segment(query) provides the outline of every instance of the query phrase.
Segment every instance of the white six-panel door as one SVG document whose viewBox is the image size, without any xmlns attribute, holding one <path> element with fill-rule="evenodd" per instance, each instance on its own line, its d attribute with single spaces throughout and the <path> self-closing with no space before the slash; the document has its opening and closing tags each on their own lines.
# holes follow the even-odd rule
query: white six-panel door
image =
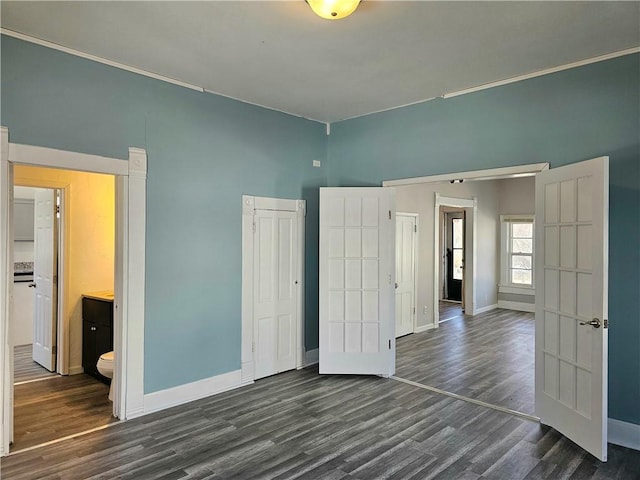
<svg viewBox="0 0 640 480">
<path fill-rule="evenodd" d="M 34 241 L 34 272 L 35 294 L 33 341 L 33 360 L 49 370 L 54 371 L 56 367 L 55 363 L 56 325 L 54 324 L 56 304 L 56 255 L 55 248 L 56 236 L 55 227 L 56 205 L 54 191 L 49 189 L 36 189 L 34 207 L 35 236 Z"/>
<path fill-rule="evenodd" d="M 367 374 L 392 375 L 395 371 L 395 337 L 394 333 L 395 301 L 395 191 L 390 188 L 320 188 L 319 272 L 319 370 L 321 374 Z"/>
<path fill-rule="evenodd" d="M 544 171 L 536 176 L 536 281 L 536 343 L 535 350 L 536 386 L 536 412 L 542 423 L 551 426 L 603 461 L 607 458 L 607 359 L 608 331 L 607 327 L 608 263 L 608 158 L 604 157 Z"/>
<path fill-rule="evenodd" d="M 414 329 L 414 321 L 416 312 L 415 297 L 415 263 L 416 247 L 415 243 L 417 232 L 417 219 L 416 214 L 396 213 L 396 282 L 395 307 L 396 311 L 395 318 L 395 338 L 412 333 Z"/>
<path fill-rule="evenodd" d="M 288 211 L 256 210 L 255 214 L 254 261 L 254 272 L 253 276 L 254 286 L 254 343 L 255 379 L 260 378 L 296 368 L 297 322 L 297 293 L 296 289 L 298 235 L 297 230 L 297 213 Z"/>
</svg>

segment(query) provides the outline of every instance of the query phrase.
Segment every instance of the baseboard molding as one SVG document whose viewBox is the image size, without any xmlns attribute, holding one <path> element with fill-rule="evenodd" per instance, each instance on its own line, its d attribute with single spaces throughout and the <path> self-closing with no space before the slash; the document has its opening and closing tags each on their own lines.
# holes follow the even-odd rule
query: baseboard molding
<svg viewBox="0 0 640 480">
<path fill-rule="evenodd" d="M 496 308 L 500 308 L 513 310 L 529 312 L 534 313 L 535 311 L 535 304 L 532 304 L 520 302 L 507 301 L 499 300 Z"/>
<path fill-rule="evenodd" d="M 241 369 L 234 371 L 175 387 L 144 395 L 144 414 L 152 413 L 196 400 L 220 393 L 240 387 L 242 383 Z"/>
<path fill-rule="evenodd" d="M 82 366 L 81 365 L 79 366 L 74 366 L 69 368 L 69 375 L 75 375 L 79 374 L 84 373 L 84 370 Z"/>
<path fill-rule="evenodd" d="M 640 425 L 639 425 L 610 418 L 608 420 L 608 442 L 614 444 L 640 451 Z"/>
<path fill-rule="evenodd" d="M 415 333 L 421 333 L 435 328 L 434 324 L 426 324 L 428 325 L 424 325 L 415 327 L 414 332 Z"/>
<path fill-rule="evenodd" d="M 474 315 L 475 315 L 487 312 L 498 308 L 499 307 L 498 304 L 492 304 L 494 305 L 490 305 L 476 309 L 474 313 Z"/>
<path fill-rule="evenodd" d="M 305 353 L 305 358 L 303 362 L 302 368 L 303 368 L 320 363 L 319 362 L 319 349 L 315 349 L 311 350 L 307 350 Z"/>
</svg>

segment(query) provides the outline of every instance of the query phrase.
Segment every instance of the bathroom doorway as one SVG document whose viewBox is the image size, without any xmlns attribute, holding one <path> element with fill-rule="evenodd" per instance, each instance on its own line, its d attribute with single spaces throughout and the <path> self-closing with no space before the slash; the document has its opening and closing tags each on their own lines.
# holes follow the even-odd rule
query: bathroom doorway
<svg viewBox="0 0 640 480">
<path fill-rule="evenodd" d="M 14 351 L 14 433 L 10 451 L 14 452 L 103 426 L 117 420 L 113 415 L 113 407 L 109 399 L 109 380 L 92 371 L 93 376 L 83 372 L 84 348 L 88 342 L 85 333 L 82 310 L 83 294 L 95 291 L 108 291 L 113 296 L 115 240 L 115 176 L 75 171 L 18 165 L 14 169 L 14 263 L 17 279 L 26 280 L 31 273 L 31 281 L 14 283 L 14 314 L 10 321 Z M 32 215 L 22 206 L 24 197 L 32 199 Z M 113 350 L 113 327 L 108 332 L 110 349 Z"/>
</svg>

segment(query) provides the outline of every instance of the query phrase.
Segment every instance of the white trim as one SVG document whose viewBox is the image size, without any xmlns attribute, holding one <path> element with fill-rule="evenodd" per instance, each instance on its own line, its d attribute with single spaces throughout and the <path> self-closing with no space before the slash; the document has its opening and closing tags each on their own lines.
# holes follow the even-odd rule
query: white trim
<svg viewBox="0 0 640 480">
<path fill-rule="evenodd" d="M 211 90 L 186 82 L 115 61 L 81 51 L 52 42 L 4 28 L 0 28 L 0 33 L 21 40 L 49 48 L 82 58 L 147 77 L 182 87 L 202 93 L 206 93 L 215 95 L 274 111 L 328 125 L 326 122 L 303 116 L 299 114 L 289 112 L 265 105 L 252 102 Z"/>
<path fill-rule="evenodd" d="M 640 425 L 635 424 L 614 419 L 608 417 L 608 443 L 610 443 L 633 449 L 640 451 Z"/>
<path fill-rule="evenodd" d="M 473 87 L 442 95 L 442 98 L 446 99 L 491 88 L 496 87 L 558 72 L 582 66 L 636 53 L 640 53 L 640 47 L 635 47 L 594 57 L 579 61 L 526 74 L 510 78 Z"/>
<path fill-rule="evenodd" d="M 144 415 L 187 403 L 241 387 L 241 370 L 233 371 L 200 380 L 155 392 L 144 395 Z"/>
<path fill-rule="evenodd" d="M 11 206 L 13 199 L 13 170 L 9 162 L 9 152 L 8 129 L 0 126 L 0 268 L 0 413 L 0 456 L 8 455 L 10 443 L 13 438 L 13 411 L 12 407 L 13 389 L 13 354 L 9 328 L 10 326 L 9 320 L 13 310 L 13 231 Z"/>
<path fill-rule="evenodd" d="M 419 263 L 418 259 L 419 245 L 419 234 L 420 230 L 419 223 L 419 213 L 396 212 L 396 222 L 398 216 L 410 217 L 414 218 L 414 231 L 413 250 L 412 254 L 413 258 L 414 282 L 413 289 L 413 303 L 414 301 L 412 317 L 412 333 L 416 333 L 418 317 L 417 295 L 418 289 L 418 269 Z M 396 243 L 396 249 L 397 247 L 397 241 Z"/>
<path fill-rule="evenodd" d="M 254 246 L 254 218 L 256 210 L 267 210 L 297 212 L 297 220 L 298 242 L 296 255 L 298 268 L 297 273 L 298 278 L 296 303 L 297 307 L 298 344 L 296 350 L 296 368 L 302 368 L 305 361 L 304 286 L 305 272 L 304 259 L 306 200 L 296 200 L 242 195 L 242 299 L 241 322 L 241 378 L 240 383 L 244 385 L 253 383 L 255 378 L 255 368 L 253 354 L 254 327 L 253 322 L 253 276 L 254 260 L 253 256 Z"/>
<path fill-rule="evenodd" d="M 500 217 L 500 281 L 498 288 L 498 293 L 509 293 L 531 295 L 535 295 L 535 257 L 536 253 L 535 238 L 535 214 L 502 214 Z M 511 275 L 510 258 L 512 254 L 511 247 L 511 223 L 531 223 L 533 227 L 532 238 L 532 251 L 531 255 L 532 263 L 532 282 L 530 286 L 518 284 L 510 283 Z"/>
<path fill-rule="evenodd" d="M 67 47 L 35 37 L 10 30 L 5 28 L 0 28 L 0 33 L 8 36 L 63 52 L 68 54 L 87 59 L 110 66 L 138 74 L 197 91 L 204 92 L 204 88 L 185 82 L 124 64 L 80 51 L 72 48 Z"/>
<path fill-rule="evenodd" d="M 35 188 L 46 188 L 60 191 L 60 215 L 58 233 L 58 272 L 56 320 L 57 328 L 57 341 L 56 372 L 65 375 L 73 374 L 69 370 L 70 354 L 70 318 L 65 315 L 67 304 L 66 293 L 69 289 L 69 277 L 67 273 L 69 269 L 70 231 L 70 221 L 68 217 L 68 206 L 70 205 L 71 185 L 64 181 L 23 177 L 17 181 L 14 176 L 13 185 Z"/>
<path fill-rule="evenodd" d="M 535 288 L 527 287 L 518 287 L 510 285 L 503 285 L 499 284 L 498 287 L 498 293 L 515 294 L 522 295 L 535 296 Z"/>
<path fill-rule="evenodd" d="M 478 215 L 477 198 L 469 199 L 441 196 L 438 192 L 434 192 L 434 232 L 433 259 L 434 263 L 433 274 L 433 323 L 437 329 L 439 325 L 439 300 L 440 296 L 439 292 L 441 263 L 440 258 L 440 206 L 449 206 L 463 208 L 472 215 L 467 215 L 465 223 L 465 236 L 468 236 L 469 216 L 471 217 L 471 260 L 471 269 L 465 267 L 464 292 L 465 290 L 465 312 L 470 315 L 474 315 L 477 313 L 475 309 L 476 301 L 477 253 L 477 223 Z M 468 247 L 464 257 L 468 260 Z M 468 246 L 468 239 L 464 243 Z"/>
<path fill-rule="evenodd" d="M 330 135 L 330 123 L 281 110 L 271 107 L 251 102 L 210 90 L 203 87 L 118 62 L 84 52 L 52 42 L 18 32 L 5 28 L 0 28 L 0 33 L 8 36 L 56 50 L 72 55 L 90 60 L 116 68 L 200 92 L 212 94 L 275 111 L 325 124 L 327 135 Z M 590 64 L 640 52 L 640 46 L 623 50 L 539 71 L 477 86 L 466 89 L 418 100 L 404 104 L 339 119 L 333 122 L 338 122 L 398 109 L 431 101 L 439 98 L 446 99 L 474 92 L 504 85 Z"/>
<path fill-rule="evenodd" d="M 8 241 L 11 231 L 9 206 L 11 202 L 13 188 L 12 167 L 14 163 L 70 169 L 77 169 L 90 172 L 111 174 L 116 176 L 116 241 L 115 281 L 116 287 L 114 306 L 116 318 L 114 332 L 114 345 L 117 352 L 115 378 L 120 380 L 115 383 L 114 415 L 124 420 L 143 413 L 144 340 L 145 264 L 146 164 L 146 153 L 143 149 L 129 148 L 129 161 L 54 149 L 8 143 L 8 130 L 1 126 L 2 144 L 0 159 L 0 204 L 0 241 L 2 249 L 7 254 L 0 257 L 0 304 L 6 307 L 0 311 L 0 346 L 4 352 L 0 367 L 0 402 L 3 411 L 0 436 L 0 455 L 7 455 L 12 434 L 13 409 L 12 398 L 13 383 L 11 379 L 13 356 L 9 354 L 7 329 L 12 301 L 12 268 L 9 264 L 12 259 L 12 242 Z"/>
<path fill-rule="evenodd" d="M 315 348 L 317 349 L 308 350 L 305 352 L 305 356 L 303 364 L 301 368 L 304 368 L 309 366 L 314 365 L 319 363 L 319 349 Z"/>
<path fill-rule="evenodd" d="M 418 326 L 415 328 L 414 333 L 421 333 L 435 328 L 437 327 L 433 324 L 428 324 L 426 325 Z"/>
<path fill-rule="evenodd" d="M 479 314 L 494 310 L 498 308 L 498 304 L 492 304 L 494 305 L 489 305 L 484 307 L 478 308 L 475 311 L 475 315 Z"/>
<path fill-rule="evenodd" d="M 538 163 L 517 166 L 505 167 L 473 171 L 457 172 L 437 175 L 390 180 L 383 181 L 382 186 L 397 186 L 427 183 L 450 182 L 453 180 L 489 180 L 507 178 L 516 178 L 530 176 L 534 175 L 549 168 L 549 163 Z"/>
<path fill-rule="evenodd" d="M 530 303 L 518 302 L 512 301 L 498 300 L 497 308 L 521 311 L 535 313 L 535 303 Z"/>
<path fill-rule="evenodd" d="M 33 166 L 40 166 L 52 168 L 60 168 L 71 170 L 118 175 L 128 175 L 129 171 L 129 166 L 127 160 L 116 159 L 95 155 L 71 152 L 49 148 L 27 145 L 9 143 L 9 157 L 11 162 L 17 164 L 27 164 Z"/>
</svg>

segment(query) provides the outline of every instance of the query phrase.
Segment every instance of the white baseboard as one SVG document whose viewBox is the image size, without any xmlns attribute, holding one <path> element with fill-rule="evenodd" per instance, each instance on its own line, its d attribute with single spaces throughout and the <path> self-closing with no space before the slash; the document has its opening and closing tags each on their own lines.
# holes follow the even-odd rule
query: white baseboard
<svg viewBox="0 0 640 480">
<path fill-rule="evenodd" d="M 613 444 L 622 446 L 637 450 L 640 450 L 640 425 L 639 425 L 610 418 L 608 420 L 608 442 Z"/>
<path fill-rule="evenodd" d="M 414 329 L 414 333 L 421 333 L 435 328 L 434 324 L 428 324 L 426 325 L 418 326 Z"/>
<path fill-rule="evenodd" d="M 144 395 L 144 414 L 148 414 L 203 398 L 237 388 L 241 386 L 242 382 L 241 370 L 234 371 L 175 387 Z"/>
<path fill-rule="evenodd" d="M 475 315 L 487 312 L 498 308 L 498 304 L 492 304 L 494 305 L 490 305 L 476 309 L 474 313 L 474 315 Z"/>
<path fill-rule="evenodd" d="M 303 362 L 302 368 L 303 368 L 319 363 L 319 349 L 312 349 L 314 350 L 309 350 L 305 352 L 305 358 Z"/>
<path fill-rule="evenodd" d="M 522 311 L 534 313 L 535 311 L 535 304 L 524 303 L 522 302 L 518 302 L 499 300 L 496 308 L 501 308 L 506 309 Z"/>
<path fill-rule="evenodd" d="M 78 366 L 74 366 L 69 368 L 69 375 L 75 375 L 79 374 L 84 373 L 84 370 L 82 366 L 80 365 Z"/>
</svg>

